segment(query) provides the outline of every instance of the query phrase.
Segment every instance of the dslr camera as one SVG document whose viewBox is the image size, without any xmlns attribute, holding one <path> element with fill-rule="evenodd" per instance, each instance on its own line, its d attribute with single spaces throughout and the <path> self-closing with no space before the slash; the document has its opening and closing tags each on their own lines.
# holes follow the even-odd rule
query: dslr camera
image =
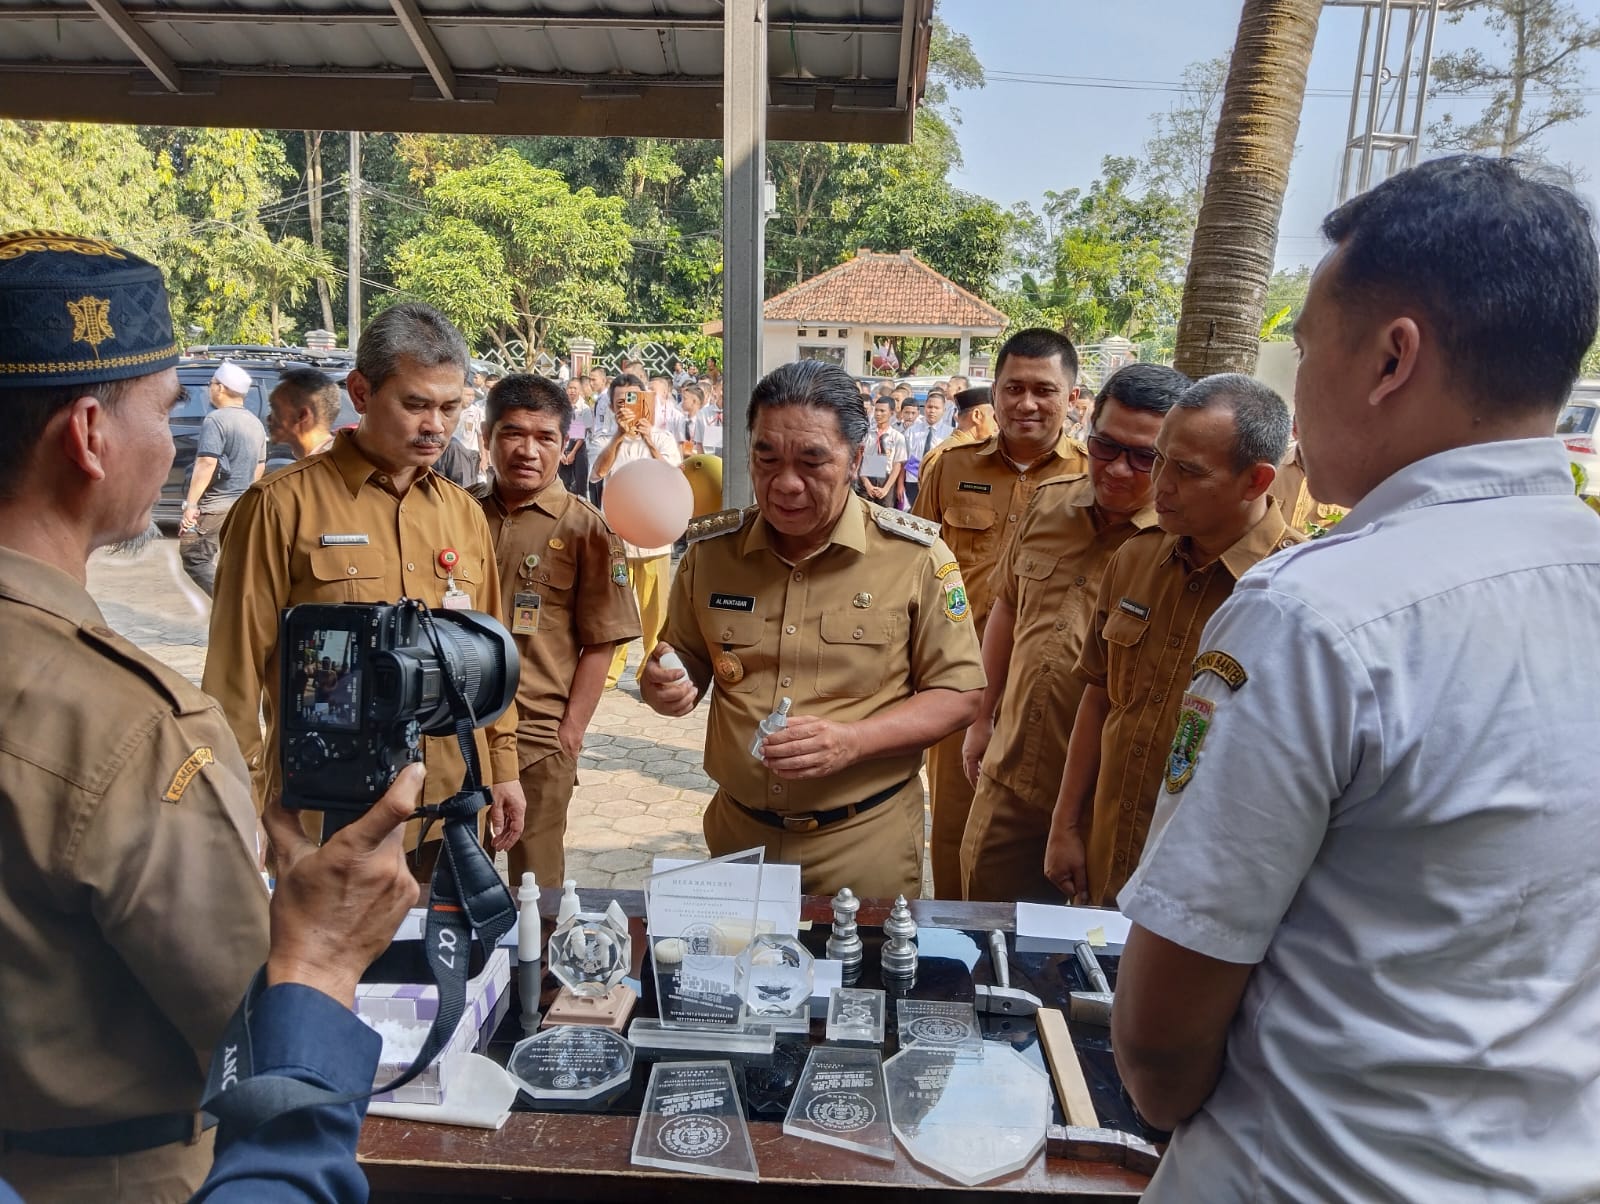
<svg viewBox="0 0 1600 1204">
<path fill-rule="evenodd" d="M 491 616 L 470 610 L 431 609 L 412 599 L 393 604 L 305 604 L 286 609 L 281 619 L 280 752 L 284 807 L 325 811 L 324 838 L 358 816 L 382 796 L 404 765 L 422 759 L 421 737 L 453 735 L 463 719 L 476 729 L 496 720 L 514 700 L 520 663 L 512 635 Z"/>
</svg>

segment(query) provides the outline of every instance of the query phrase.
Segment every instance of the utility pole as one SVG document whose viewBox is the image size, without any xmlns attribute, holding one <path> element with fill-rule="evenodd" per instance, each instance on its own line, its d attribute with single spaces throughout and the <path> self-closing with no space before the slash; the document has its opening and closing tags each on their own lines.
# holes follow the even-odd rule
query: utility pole
<svg viewBox="0 0 1600 1204">
<path fill-rule="evenodd" d="M 360 133 L 352 130 L 349 135 L 348 238 L 347 284 L 348 320 L 347 345 L 353 353 L 357 348 L 361 326 L 361 211 L 360 207 L 361 189 Z"/>
</svg>

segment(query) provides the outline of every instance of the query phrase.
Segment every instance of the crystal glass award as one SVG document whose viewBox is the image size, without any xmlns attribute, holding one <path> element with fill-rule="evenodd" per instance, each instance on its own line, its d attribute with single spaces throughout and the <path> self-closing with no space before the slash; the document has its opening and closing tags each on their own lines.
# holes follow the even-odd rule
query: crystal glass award
<svg viewBox="0 0 1600 1204">
<path fill-rule="evenodd" d="M 852 1150 L 877 1159 L 894 1161 L 894 1137 L 889 1124 L 884 1075 L 879 1055 L 875 1050 L 821 1046 L 813 1047 L 782 1128 L 785 1134 Z"/>
<path fill-rule="evenodd" d="M 558 925 L 550 939 L 547 952 L 550 971 L 563 986 L 543 1021 L 548 1028 L 568 1024 L 598 1025 L 621 1031 L 637 999 L 633 990 L 623 982 L 631 966 L 631 939 L 626 915 L 614 899 L 604 913 L 577 912 Z"/>
<path fill-rule="evenodd" d="M 630 1160 L 636 1165 L 750 1181 L 757 1180 L 757 1166 L 731 1064 L 726 1061 L 660 1062 L 652 1067 Z"/>
<path fill-rule="evenodd" d="M 906 1049 L 884 1063 L 890 1118 L 894 1133 L 917 1162 L 963 1185 L 973 1186 L 1025 1167 L 1044 1147 L 1050 1117 L 1049 1082 L 1045 1075 L 1004 1042 L 985 1041 L 979 1058 L 959 1058 L 949 1052 L 921 1047 Z"/>
<path fill-rule="evenodd" d="M 944 1051 L 962 1058 L 982 1058 L 982 1038 L 975 1005 L 941 1000 L 901 999 L 896 1001 L 898 1041 L 900 1049 L 921 1048 Z"/>
<path fill-rule="evenodd" d="M 829 1043 L 838 1042 L 856 1044 L 881 1045 L 884 1039 L 886 1023 L 886 996 L 884 990 L 842 987 L 833 989 L 830 995 L 826 1024 L 826 1038 Z"/>
<path fill-rule="evenodd" d="M 743 981 L 747 1016 L 750 1020 L 771 1025 L 778 1032 L 804 1032 L 809 1029 L 814 957 L 794 936 L 761 933 L 741 955 L 739 975 Z"/>
<path fill-rule="evenodd" d="M 604 1028 L 589 1026 L 563 1026 L 546 1029 L 517 1043 L 507 1063 L 507 1070 L 532 1099 L 550 1108 L 575 1107 L 609 1103 L 626 1091 L 631 1082 L 634 1057 L 633 1048 L 624 1038 Z"/>
<path fill-rule="evenodd" d="M 746 1000 L 743 975 L 749 964 L 742 956 L 759 931 L 757 920 L 764 849 L 758 848 L 651 875 L 645 883 L 647 927 L 661 1026 L 667 1028 L 738 1030 L 746 1023 Z"/>
</svg>

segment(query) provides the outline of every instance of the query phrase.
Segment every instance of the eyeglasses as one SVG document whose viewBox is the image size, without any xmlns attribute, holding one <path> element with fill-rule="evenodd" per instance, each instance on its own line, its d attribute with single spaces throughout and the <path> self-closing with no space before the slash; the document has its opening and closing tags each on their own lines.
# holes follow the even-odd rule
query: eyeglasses
<svg viewBox="0 0 1600 1204">
<path fill-rule="evenodd" d="M 1129 467 L 1137 473 L 1151 473 L 1160 453 L 1152 448 L 1137 448 L 1126 445 L 1101 435 L 1093 434 L 1086 440 L 1088 452 L 1093 459 L 1106 463 L 1113 463 L 1123 455 L 1127 456 Z"/>
</svg>

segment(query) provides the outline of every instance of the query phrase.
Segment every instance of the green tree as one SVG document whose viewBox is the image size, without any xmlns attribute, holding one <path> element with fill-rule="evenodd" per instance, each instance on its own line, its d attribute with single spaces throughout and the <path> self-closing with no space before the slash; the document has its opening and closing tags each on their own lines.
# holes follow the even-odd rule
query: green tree
<svg viewBox="0 0 1600 1204">
<path fill-rule="evenodd" d="M 396 248 L 390 261 L 402 292 L 436 304 L 472 337 L 486 336 L 502 347 L 519 339 L 531 359 L 552 339 L 604 336 L 606 321 L 625 305 L 624 274 L 632 252 L 622 198 L 599 196 L 586 187 L 573 192 L 558 173 L 533 166 L 514 150 L 503 149 L 479 166 L 441 172 L 424 195 L 428 211 L 420 231 Z"/>
<path fill-rule="evenodd" d="M 1079 342 L 1089 342 L 1114 334 L 1132 338 L 1175 323 L 1186 248 L 1186 218 L 1181 204 L 1163 193 L 1133 188 L 1139 165 L 1133 158 L 1109 156 L 1102 162 L 1102 175 L 1087 188 L 1047 193 L 1043 215 L 1024 212 L 1017 219 L 1024 241 L 1035 245 L 1024 257 L 1034 268 L 1023 272 L 1017 290 L 1001 304 L 1014 320 L 1057 327 Z"/>
<path fill-rule="evenodd" d="M 167 266 L 173 243 L 180 231 L 170 162 L 151 153 L 133 126 L 0 120 L 0 229 L 46 228 L 103 237 Z"/>
<path fill-rule="evenodd" d="M 934 268 L 968 290 L 986 296 L 1008 263 L 1012 217 L 993 201 L 954 189 L 943 179 L 918 175 L 891 185 L 870 200 L 859 217 L 851 243 L 885 252 L 909 249 Z"/>
<path fill-rule="evenodd" d="M 1476 121 L 1462 123 L 1449 113 L 1430 126 L 1429 135 L 1438 148 L 1493 153 L 1504 156 L 1539 153 L 1544 133 L 1556 126 L 1576 121 L 1586 114 L 1580 61 L 1584 52 L 1600 48 L 1600 16 L 1583 17 L 1578 5 L 1558 0 L 1459 0 L 1446 19 L 1457 24 L 1469 13 L 1479 15 L 1503 43 L 1504 57 L 1493 58 L 1478 47 L 1437 56 L 1433 65 L 1433 93 L 1442 97 L 1488 92 L 1490 98 Z"/>
<path fill-rule="evenodd" d="M 1198 216 L 1211 159 L 1228 67 L 1227 58 L 1220 57 L 1189 64 L 1183 72 L 1180 99 L 1164 114 L 1153 118 L 1154 132 L 1145 147 L 1142 177 L 1148 186 L 1171 195 L 1182 204 L 1192 228 Z"/>
</svg>

